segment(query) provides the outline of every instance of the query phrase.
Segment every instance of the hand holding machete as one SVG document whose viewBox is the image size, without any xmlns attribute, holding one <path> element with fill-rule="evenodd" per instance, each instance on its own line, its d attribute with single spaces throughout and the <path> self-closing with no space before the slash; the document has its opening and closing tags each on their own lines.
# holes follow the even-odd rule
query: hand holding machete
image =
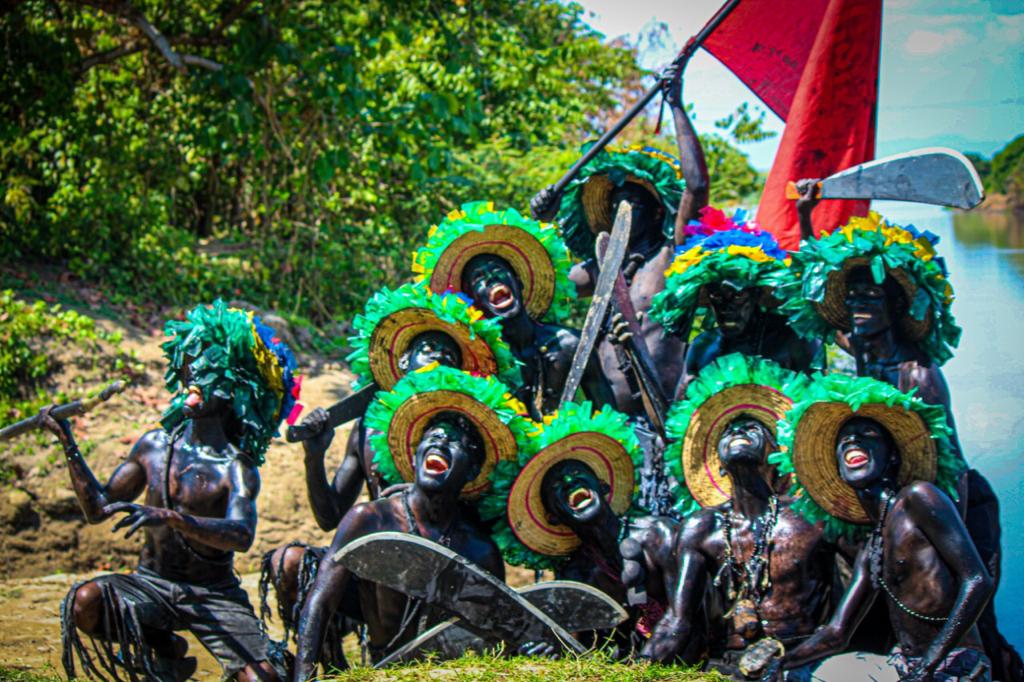
<svg viewBox="0 0 1024 682">
<path fill-rule="evenodd" d="M 825 199 L 880 199 L 932 204 L 964 209 L 975 208 L 984 198 L 984 190 L 976 170 L 969 160 L 956 150 L 935 147 L 919 149 L 857 165 L 821 180 L 804 180 L 787 183 L 786 194 L 787 199 L 802 200 L 807 193 L 807 183 L 814 183 L 818 198 Z"/>
</svg>

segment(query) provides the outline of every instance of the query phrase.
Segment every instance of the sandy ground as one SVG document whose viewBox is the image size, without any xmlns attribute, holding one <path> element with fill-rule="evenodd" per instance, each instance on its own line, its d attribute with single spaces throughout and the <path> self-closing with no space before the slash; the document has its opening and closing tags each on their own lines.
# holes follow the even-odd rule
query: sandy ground
<svg viewBox="0 0 1024 682">
<path fill-rule="evenodd" d="M 62 675 L 59 611 L 61 602 L 72 583 L 97 575 L 93 573 L 80 575 L 58 574 L 35 578 L 6 580 L 0 581 L 0 667 Z M 188 633 L 182 633 L 189 641 L 189 655 L 197 656 L 199 665 L 194 679 L 202 680 L 220 680 L 220 667 L 204 648 Z M 259 574 L 243 575 L 243 583 L 254 605 L 258 604 L 257 586 Z M 272 637 L 281 638 L 280 623 L 272 622 L 269 633 Z"/>
<path fill-rule="evenodd" d="M 70 486 L 62 452 L 50 434 L 38 432 L 0 445 L 0 461 L 14 468 L 14 480 L 0 487 L 0 667 L 62 674 L 59 614 L 60 601 L 73 583 L 105 571 L 124 571 L 134 568 L 142 534 L 129 540 L 110 532 L 116 518 L 94 526 L 86 524 Z M 74 431 L 82 452 L 101 482 L 118 466 L 138 436 L 157 426 L 168 397 L 162 382 L 164 364 L 159 345 L 164 337 L 157 331 L 102 320 L 98 325 L 124 334 L 123 349 L 134 351 L 143 370 L 129 389 L 92 413 L 74 419 Z M 257 503 L 259 517 L 256 541 L 250 551 L 236 557 L 236 566 L 254 606 L 258 606 L 257 585 L 260 560 L 264 553 L 295 539 L 321 545 L 329 543 L 330 535 L 319 530 L 310 513 L 306 496 L 302 448 L 277 438 L 270 447 L 261 470 L 262 488 Z M 301 401 L 308 411 L 314 407 L 329 405 L 346 395 L 353 376 L 343 366 L 300 355 L 300 371 L 304 376 Z M 68 349 L 52 389 L 73 394 L 105 385 L 110 379 L 82 349 Z M 200 659 L 198 679 L 219 679 L 220 667 L 193 639 L 189 650 Z M 332 471 L 340 462 L 349 431 L 340 428 L 328 453 L 327 470 Z M 509 569 L 509 583 L 517 585 L 532 581 L 532 571 Z M 93 351 L 98 358 L 111 350 L 102 343 Z M 273 622 L 269 633 L 280 638 L 280 623 Z"/>
<path fill-rule="evenodd" d="M 141 537 L 126 540 L 110 531 L 116 519 L 92 526 L 85 523 L 69 483 L 62 453 L 51 436 L 40 432 L 0 445 L 0 458 L 14 469 L 16 479 L 0 488 L 0 666 L 41 671 L 50 666 L 61 671 L 58 612 L 62 597 L 73 582 L 104 571 L 132 569 L 141 544 Z M 162 384 L 163 361 L 159 346 L 163 335 L 103 320 L 99 326 L 124 334 L 123 348 L 134 351 L 144 370 L 128 391 L 74 422 L 75 437 L 98 478 L 103 481 L 126 456 L 134 440 L 157 425 L 168 396 Z M 331 537 L 318 529 L 309 511 L 306 498 L 301 446 L 277 440 L 272 444 L 261 472 L 262 487 L 258 502 L 259 519 L 256 542 L 250 551 L 236 557 L 236 566 L 254 605 L 258 604 L 256 590 L 260 559 L 265 552 L 295 539 L 325 545 Z M 308 408 L 330 404 L 347 394 L 352 375 L 345 369 L 308 356 L 299 360 L 304 377 L 302 401 Z M 73 394 L 105 384 L 109 380 L 79 348 L 68 352 L 52 389 Z M 200 658 L 201 679 L 219 677 L 219 667 L 201 647 L 193 642 L 192 650 Z M 329 471 L 340 462 L 348 430 L 339 430 L 327 458 Z M 94 349 L 98 356 L 110 351 L 106 343 Z M 272 628 L 271 636 L 282 634 Z"/>
</svg>

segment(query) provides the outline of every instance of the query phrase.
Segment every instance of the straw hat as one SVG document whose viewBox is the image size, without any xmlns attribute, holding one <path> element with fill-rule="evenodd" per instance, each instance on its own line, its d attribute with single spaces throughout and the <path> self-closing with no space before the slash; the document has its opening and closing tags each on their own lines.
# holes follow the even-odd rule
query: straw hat
<svg viewBox="0 0 1024 682">
<path fill-rule="evenodd" d="M 654 198 L 660 202 L 660 196 L 654 185 L 650 180 L 631 174 L 623 175 L 623 182 L 617 185 L 606 174 L 590 176 L 582 188 L 580 200 L 582 203 L 587 225 L 594 235 L 611 230 L 614 222 L 614 216 L 611 197 L 617 186 L 626 183 L 633 183 L 644 187 Z"/>
<path fill-rule="evenodd" d="M 853 217 L 847 225 L 818 238 L 805 241 L 800 250 L 792 254 L 792 268 L 796 274 L 795 285 L 780 288 L 781 311 L 789 316 L 790 326 L 802 337 L 831 340 L 837 330 L 850 331 L 850 315 L 845 301 L 850 270 L 859 267 L 868 267 L 879 285 L 888 275 L 901 287 L 906 297 L 907 309 L 894 321 L 904 337 L 913 342 L 933 362 L 940 365 L 950 358 L 962 334 L 950 310 L 954 297 L 943 260 L 935 254 L 936 236 L 911 225 L 904 227 L 887 223 L 874 211 L 866 217 Z"/>
<path fill-rule="evenodd" d="M 405 284 L 394 290 L 383 288 L 370 299 L 363 314 L 356 317 L 353 324 L 356 334 L 349 339 L 354 349 L 348 358 L 351 367 L 360 377 L 359 385 L 364 385 L 372 379 L 383 389 L 390 390 L 405 374 L 398 364 L 416 337 L 426 332 L 440 332 L 452 339 L 459 347 L 462 360 L 461 370 L 480 375 L 495 375 L 509 384 L 518 385 L 521 381 L 518 365 L 502 336 L 499 321 L 483 319 L 481 313 L 456 294 L 436 295 L 423 285 Z"/>
<path fill-rule="evenodd" d="M 917 480 L 934 483 L 955 498 L 958 477 L 966 467 L 949 440 L 950 430 L 943 407 L 929 404 L 886 383 L 872 378 L 831 374 L 816 376 L 801 400 L 797 401 L 779 428 L 779 451 L 770 458 L 784 473 L 793 473 L 791 493 L 795 500 L 794 507 L 812 522 L 825 521 L 826 529 L 833 535 L 856 534 L 856 526 L 871 523 L 854 490 L 841 479 L 836 458 L 836 442 L 842 426 L 852 417 L 863 417 L 875 420 L 890 433 L 901 458 L 898 481 L 901 486 Z"/>
<path fill-rule="evenodd" d="M 847 280 L 850 271 L 859 267 L 870 267 L 870 260 L 865 257 L 854 257 L 843 262 L 841 267 L 828 275 L 825 286 L 825 292 L 823 300 L 815 305 L 821 315 L 832 327 L 847 332 L 851 330 L 849 309 L 846 304 Z M 917 319 L 905 312 L 898 318 L 897 323 L 905 337 L 912 341 L 918 341 L 926 337 L 931 328 L 933 316 L 932 304 L 928 303 L 923 318 Z M 915 300 L 918 288 L 906 271 L 900 268 L 886 267 L 885 272 L 902 288 L 908 305 Z"/>
<path fill-rule="evenodd" d="M 791 407 L 793 401 L 807 385 L 807 377 L 784 369 L 771 361 L 732 353 L 703 368 L 687 388 L 686 399 L 671 407 L 666 424 L 667 433 L 672 440 L 665 454 L 669 472 L 676 478 L 674 493 L 681 512 L 687 515 L 699 508 L 717 506 L 731 499 L 731 480 L 722 471 L 717 445 L 723 432 L 729 424 L 739 417 L 750 417 L 761 423 L 776 438 L 777 424 Z"/>
<path fill-rule="evenodd" d="M 567 244 L 577 258 L 584 259 L 594 258 L 595 234 L 612 229 L 614 218 L 611 195 L 616 188 L 631 182 L 646 188 L 661 205 L 664 213 L 660 227 L 666 238 L 673 234 L 676 213 L 685 187 L 679 162 L 669 154 L 650 147 L 637 146 L 626 148 L 607 147 L 596 155 L 567 186 L 561 198 L 558 219 L 561 230 Z M 583 146 L 584 153 L 590 147 L 589 143 Z"/>
<path fill-rule="evenodd" d="M 936 475 L 936 445 L 921 417 L 915 412 L 882 404 L 867 404 L 854 411 L 847 403 L 823 402 L 809 406 L 795 430 L 794 466 L 806 490 L 827 513 L 852 523 L 863 524 L 871 523 L 853 488 L 844 483 L 839 474 L 835 451 L 838 434 L 843 425 L 852 417 L 864 417 L 877 421 L 891 434 L 901 457 L 899 483 L 903 485 L 916 480 L 933 482 Z"/>
<path fill-rule="evenodd" d="M 534 425 L 540 430 L 533 432 L 516 468 L 503 464 L 488 495 L 490 501 L 481 505 L 481 514 L 486 518 L 495 517 L 493 537 L 509 563 L 539 568 L 552 568 L 580 545 L 580 539 L 569 527 L 556 520 L 543 505 L 542 483 L 547 472 L 560 461 L 575 460 L 587 465 L 609 489 L 606 500 L 614 514 L 625 515 L 633 502 L 642 456 L 639 443 L 625 416 L 606 407 L 595 414 L 589 401 L 578 404 L 567 403 L 544 425 Z"/>
<path fill-rule="evenodd" d="M 568 252 L 555 226 L 531 220 L 510 209 L 498 211 L 491 202 L 473 202 L 462 206 L 460 210 L 452 212 L 438 225 L 431 229 L 427 244 L 414 255 L 413 268 L 434 292 L 461 291 L 463 271 L 472 258 L 481 255 L 495 255 L 509 264 L 521 283 L 525 309 L 531 318 L 558 321 L 569 314 L 571 301 L 575 296 L 575 288 L 567 277 L 572 264 Z"/>
<path fill-rule="evenodd" d="M 475 499 L 488 490 L 497 462 L 515 459 L 529 422 L 523 418 L 524 407 L 510 395 L 506 386 L 492 377 L 478 377 L 447 367 L 439 366 L 409 374 L 399 381 L 391 392 L 381 392 L 366 413 L 366 427 L 376 432 L 371 437 L 370 443 L 375 453 L 374 460 L 384 480 L 390 484 L 415 481 L 415 454 L 424 433 L 433 419 L 444 413 L 458 413 L 474 424 L 484 445 L 484 462 L 478 476 L 466 484 L 459 496 L 463 499 Z"/>
</svg>

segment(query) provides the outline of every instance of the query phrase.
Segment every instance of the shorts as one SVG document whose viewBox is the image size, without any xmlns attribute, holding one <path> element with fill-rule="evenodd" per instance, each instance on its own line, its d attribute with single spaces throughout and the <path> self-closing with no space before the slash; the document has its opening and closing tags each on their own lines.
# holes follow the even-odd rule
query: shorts
<svg viewBox="0 0 1024 682">
<path fill-rule="evenodd" d="M 167 580 L 150 570 L 141 567 L 135 573 L 105 575 L 92 580 L 101 589 L 104 635 L 99 642 L 93 640 L 93 651 L 101 655 L 100 665 L 117 680 L 120 670 L 133 680 L 139 676 L 159 679 L 154 652 L 145 639 L 145 629 L 191 632 L 222 666 L 225 678 L 232 676 L 249 664 L 271 660 L 284 678 L 286 671 L 279 657 L 271 655 L 268 637 L 244 590 L 235 577 L 215 585 L 198 585 Z M 61 613 L 65 672 L 74 679 L 74 656 L 76 652 L 87 676 L 104 679 L 81 640 L 72 618 L 76 591 L 85 582 L 74 585 L 62 604 Z"/>
</svg>

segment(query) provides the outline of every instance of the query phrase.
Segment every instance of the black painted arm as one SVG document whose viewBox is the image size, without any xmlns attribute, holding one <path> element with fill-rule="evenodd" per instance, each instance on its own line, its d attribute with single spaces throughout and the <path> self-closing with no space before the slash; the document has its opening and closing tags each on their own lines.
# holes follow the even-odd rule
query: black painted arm
<svg viewBox="0 0 1024 682">
<path fill-rule="evenodd" d="M 956 577 L 959 587 L 955 602 L 943 627 L 923 657 L 923 668 L 930 674 L 963 638 L 975 623 L 995 590 L 995 582 L 986 569 L 963 523 L 956 507 L 948 497 L 931 483 L 917 482 L 912 485 L 905 499 L 907 512 L 932 544 L 946 565 Z"/>
<path fill-rule="evenodd" d="M 70 422 L 62 420 L 59 426 L 62 432 L 60 437 L 65 453 L 71 483 L 87 521 L 93 524 L 104 521 L 112 514 L 107 508 L 111 503 L 135 499 L 144 491 L 147 479 L 146 471 L 141 461 L 144 454 L 154 448 L 165 447 L 167 434 L 159 429 L 147 433 L 135 443 L 126 460 L 117 467 L 106 484 L 100 483 L 86 462 L 73 437 Z"/>
<path fill-rule="evenodd" d="M 709 179 L 705 156 L 699 137 L 694 128 L 682 100 L 682 74 L 685 64 L 681 64 L 677 77 L 665 84 L 665 97 L 673 116 L 682 172 L 686 184 L 676 217 L 675 234 L 675 245 L 681 245 L 685 240 L 684 229 L 688 222 L 697 218 L 701 209 L 708 205 L 709 197 Z"/>
<path fill-rule="evenodd" d="M 874 602 L 877 592 L 871 584 L 870 573 L 870 559 L 868 551 L 862 547 L 854 560 L 854 571 L 850 585 L 842 597 L 829 623 L 819 628 L 815 634 L 786 655 L 784 668 L 792 669 L 823 658 L 846 648 L 855 631 Z"/>
<path fill-rule="evenodd" d="M 667 662 L 673 659 L 693 634 L 693 618 L 704 595 L 708 575 L 706 559 L 698 547 L 711 519 L 688 522 L 680 534 L 676 550 L 678 575 L 671 587 L 666 613 L 655 627 L 650 638 L 641 652 L 641 657 L 658 662 Z"/>
</svg>

